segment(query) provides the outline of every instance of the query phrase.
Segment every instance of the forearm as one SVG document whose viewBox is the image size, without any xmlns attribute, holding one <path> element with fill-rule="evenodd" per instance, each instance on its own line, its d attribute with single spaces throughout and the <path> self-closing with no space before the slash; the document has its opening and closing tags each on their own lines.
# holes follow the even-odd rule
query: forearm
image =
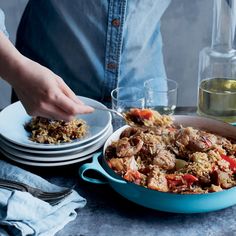
<svg viewBox="0 0 236 236">
<path fill-rule="evenodd" d="M 1 77 L 12 85 L 19 99 L 23 104 L 29 115 L 34 116 L 40 116 L 48 118 L 68 121 L 73 119 L 76 114 L 81 113 L 88 113 L 93 111 L 92 107 L 85 106 L 76 96 L 64 82 L 61 78 L 45 67 L 25 57 L 15 48 L 4 34 L 0 31 L 0 77 Z"/>
<path fill-rule="evenodd" d="M 26 61 L 26 58 L 19 52 L 5 35 L 1 32 L 0 33 L 0 77 L 1 77 L 5 80 L 12 85 L 16 82 L 18 76 L 20 75 L 17 76 L 18 73 L 21 73 L 21 69 Z"/>
</svg>

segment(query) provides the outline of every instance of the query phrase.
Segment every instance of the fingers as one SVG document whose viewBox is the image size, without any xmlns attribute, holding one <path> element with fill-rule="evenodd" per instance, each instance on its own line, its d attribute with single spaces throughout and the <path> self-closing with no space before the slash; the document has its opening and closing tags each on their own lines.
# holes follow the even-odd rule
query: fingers
<svg viewBox="0 0 236 236">
<path fill-rule="evenodd" d="M 50 103 L 41 103 L 41 106 L 37 107 L 39 108 L 37 109 L 32 110 L 28 108 L 27 110 L 29 115 L 34 116 L 39 116 L 55 120 L 59 120 L 70 121 L 74 119 L 77 113 L 69 112 L 67 112 L 54 104 Z M 80 114 L 87 113 L 88 113 L 86 107 L 78 105 L 77 104 L 79 111 L 80 109 Z"/>
<path fill-rule="evenodd" d="M 62 93 L 61 95 L 57 97 L 57 99 L 55 103 L 56 106 L 61 109 L 65 112 L 71 115 L 75 116 L 77 114 L 83 114 L 90 113 L 94 111 L 94 109 L 90 107 L 85 105 L 81 105 L 77 103 L 73 102 L 75 101 L 71 99 L 64 94 Z"/>
<path fill-rule="evenodd" d="M 23 78 L 22 83 L 17 83 L 14 88 L 19 98 L 22 102 L 28 113 L 29 114 L 35 116 L 41 116 L 52 119 L 65 120 L 65 121 L 72 120 L 76 114 L 80 114 L 93 112 L 92 108 L 84 105 L 82 101 L 80 101 L 73 91 L 67 86 L 61 78 L 48 69 L 28 59 L 27 61 L 27 65 L 22 69 L 21 78 Z M 28 91 L 32 91 L 34 94 L 33 98 Z"/>
<path fill-rule="evenodd" d="M 42 101 L 37 100 L 37 102 L 32 105 L 33 104 L 28 101 L 24 103 L 22 99 L 22 101 L 29 115 L 34 116 L 39 116 L 51 119 L 59 120 L 70 121 L 78 114 L 82 114 L 89 113 L 93 111 L 93 109 L 87 106 L 78 104 L 64 94 L 60 89 L 56 89 L 53 97 L 52 94 L 49 98 L 45 99 L 46 98 L 40 100 Z"/>
<path fill-rule="evenodd" d="M 61 96 L 58 96 L 57 101 L 57 106 L 62 109 L 66 112 L 73 115 L 79 114 L 90 113 L 94 111 L 94 109 L 88 106 L 84 105 L 84 103 L 80 100 L 78 98 L 72 90 L 64 83 L 63 79 L 57 76 L 56 78 L 59 84 L 59 86 L 61 90 L 64 94 L 61 94 Z"/>
<path fill-rule="evenodd" d="M 84 103 L 80 100 L 79 99 L 76 95 L 66 84 L 63 80 L 63 79 L 59 77 L 55 77 L 59 80 L 58 81 L 60 88 L 66 96 L 73 100 L 74 102 L 80 105 L 84 105 Z"/>
<path fill-rule="evenodd" d="M 74 113 L 72 112 L 67 112 L 59 107 L 55 106 L 55 104 L 46 104 L 45 102 L 45 105 L 41 107 L 41 108 L 35 115 L 55 120 L 59 120 L 70 121 L 74 119 L 76 114 L 79 113 L 79 112 Z M 80 114 L 82 114 L 88 113 L 86 106 L 84 106 L 76 105 L 79 106 L 78 109 L 79 111 L 80 109 Z"/>
<path fill-rule="evenodd" d="M 39 116 L 54 120 L 63 120 L 67 122 L 72 120 L 74 119 L 74 115 L 71 115 L 67 113 L 59 108 L 58 107 L 47 104 L 42 108 L 36 112 L 35 111 L 34 116 Z"/>
</svg>

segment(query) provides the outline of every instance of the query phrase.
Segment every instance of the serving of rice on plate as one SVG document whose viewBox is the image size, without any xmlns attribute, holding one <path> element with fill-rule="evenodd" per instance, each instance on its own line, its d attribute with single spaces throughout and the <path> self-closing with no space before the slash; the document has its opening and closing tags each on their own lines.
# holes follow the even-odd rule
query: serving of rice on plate
<svg viewBox="0 0 236 236">
<path fill-rule="evenodd" d="M 46 118 L 38 117 L 33 117 L 31 120 L 24 125 L 25 130 L 29 132 L 30 133 L 29 138 L 31 141 L 39 143 L 48 144 L 55 144 L 66 143 L 71 142 L 76 139 L 80 139 L 84 137 L 88 134 L 88 126 L 84 120 L 80 119 L 75 119 L 69 122 L 67 122 L 60 120 L 51 120 Z"/>
</svg>

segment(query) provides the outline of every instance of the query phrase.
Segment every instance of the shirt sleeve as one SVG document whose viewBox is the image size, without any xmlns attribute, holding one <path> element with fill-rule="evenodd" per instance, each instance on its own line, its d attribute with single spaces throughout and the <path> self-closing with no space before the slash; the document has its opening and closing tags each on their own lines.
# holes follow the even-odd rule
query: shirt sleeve
<svg viewBox="0 0 236 236">
<path fill-rule="evenodd" d="M 5 24 L 5 15 L 2 9 L 0 7 L 0 31 L 4 33 L 8 38 L 9 36 L 9 35 L 6 29 Z"/>
</svg>

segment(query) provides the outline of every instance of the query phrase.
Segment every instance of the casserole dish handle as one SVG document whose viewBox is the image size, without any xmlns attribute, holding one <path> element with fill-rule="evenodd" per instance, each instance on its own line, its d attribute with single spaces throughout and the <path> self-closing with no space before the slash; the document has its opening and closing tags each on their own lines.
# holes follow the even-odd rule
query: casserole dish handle
<svg viewBox="0 0 236 236">
<path fill-rule="evenodd" d="M 108 182 L 109 180 L 113 182 L 122 184 L 126 184 L 126 181 L 117 179 L 108 174 L 103 168 L 100 164 L 98 160 L 99 156 L 103 154 L 100 152 L 93 154 L 93 158 L 91 163 L 87 163 L 82 165 L 79 170 L 79 174 L 82 179 L 88 182 L 98 184 L 107 184 Z M 93 170 L 97 172 L 106 178 L 108 181 L 105 181 L 95 178 L 88 177 L 84 174 L 89 170 Z"/>
</svg>

